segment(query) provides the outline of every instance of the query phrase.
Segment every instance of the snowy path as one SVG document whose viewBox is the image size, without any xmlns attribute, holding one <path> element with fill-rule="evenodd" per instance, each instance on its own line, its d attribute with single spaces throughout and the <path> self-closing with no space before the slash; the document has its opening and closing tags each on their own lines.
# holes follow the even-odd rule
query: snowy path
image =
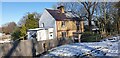
<svg viewBox="0 0 120 58">
<path fill-rule="evenodd" d="M 61 46 L 54 48 L 50 50 L 49 49 L 49 53 L 43 56 L 83 56 L 87 55 L 96 56 L 118 56 L 118 44 L 120 41 L 116 41 L 118 42 L 95 42 L 85 43 L 87 42 L 83 43 L 75 43 Z"/>
</svg>

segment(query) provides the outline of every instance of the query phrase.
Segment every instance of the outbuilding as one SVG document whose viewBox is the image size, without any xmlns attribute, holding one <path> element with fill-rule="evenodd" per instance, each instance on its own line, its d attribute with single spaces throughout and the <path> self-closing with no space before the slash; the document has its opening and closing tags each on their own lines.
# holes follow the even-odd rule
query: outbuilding
<svg viewBox="0 0 120 58">
<path fill-rule="evenodd" d="M 37 41 L 47 40 L 52 39 L 53 39 L 53 28 L 47 28 L 49 29 L 45 28 L 36 28 L 34 29 L 28 29 L 27 36 L 28 34 L 28 40 L 31 39 L 37 39 Z"/>
</svg>

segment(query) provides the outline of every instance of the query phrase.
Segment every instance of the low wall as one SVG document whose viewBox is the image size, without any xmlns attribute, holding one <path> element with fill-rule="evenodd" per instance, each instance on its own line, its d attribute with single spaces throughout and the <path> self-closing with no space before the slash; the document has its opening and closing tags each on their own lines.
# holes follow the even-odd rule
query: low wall
<svg viewBox="0 0 120 58">
<path fill-rule="evenodd" d="M 73 41 L 69 39 L 62 40 L 52 39 L 53 40 L 49 40 L 41 41 L 37 42 L 35 46 L 36 50 L 36 55 L 38 55 L 50 49 L 61 45 L 73 43 Z M 44 45 L 45 45 L 45 46 L 44 47 Z"/>
<path fill-rule="evenodd" d="M 20 40 L 16 41 L 13 43 L 8 43 L 0 44 L 0 57 L 4 56 L 4 58 L 8 58 L 10 56 L 35 56 L 40 54 L 52 48 L 60 45 L 72 43 L 72 41 L 70 40 L 63 40 L 63 41 L 55 39 L 51 39 L 53 40 L 38 41 L 32 40 Z"/>
<path fill-rule="evenodd" d="M 5 43 L 0 45 L 0 57 L 5 56 L 3 57 L 8 58 L 10 56 L 32 56 L 32 44 L 31 40 L 25 40 L 23 41 L 16 41 L 13 43 Z"/>
</svg>

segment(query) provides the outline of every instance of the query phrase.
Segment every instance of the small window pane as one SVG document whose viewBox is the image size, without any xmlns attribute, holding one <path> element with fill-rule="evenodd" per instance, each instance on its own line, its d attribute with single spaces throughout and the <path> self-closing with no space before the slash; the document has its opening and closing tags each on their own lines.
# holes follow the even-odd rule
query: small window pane
<svg viewBox="0 0 120 58">
<path fill-rule="evenodd" d="M 65 21 L 62 21 L 62 25 L 60 26 L 64 27 L 65 25 Z"/>
<path fill-rule="evenodd" d="M 66 32 L 62 32 L 62 37 L 66 37 Z"/>
</svg>

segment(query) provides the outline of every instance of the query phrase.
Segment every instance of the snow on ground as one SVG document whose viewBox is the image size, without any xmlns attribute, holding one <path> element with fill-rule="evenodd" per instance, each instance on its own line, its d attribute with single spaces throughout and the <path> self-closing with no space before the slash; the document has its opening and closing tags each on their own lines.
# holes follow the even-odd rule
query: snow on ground
<svg viewBox="0 0 120 58">
<path fill-rule="evenodd" d="M 82 43 L 76 43 L 65 45 L 60 46 L 52 49 L 48 51 L 50 52 L 49 53 L 43 56 L 83 56 L 87 55 L 96 56 L 118 56 L 118 44 L 120 41 L 119 39 L 118 41 L 114 42 L 107 41 L 105 42 L 106 41 L 100 42 L 90 42 L 86 43 L 88 42 Z"/>
</svg>

